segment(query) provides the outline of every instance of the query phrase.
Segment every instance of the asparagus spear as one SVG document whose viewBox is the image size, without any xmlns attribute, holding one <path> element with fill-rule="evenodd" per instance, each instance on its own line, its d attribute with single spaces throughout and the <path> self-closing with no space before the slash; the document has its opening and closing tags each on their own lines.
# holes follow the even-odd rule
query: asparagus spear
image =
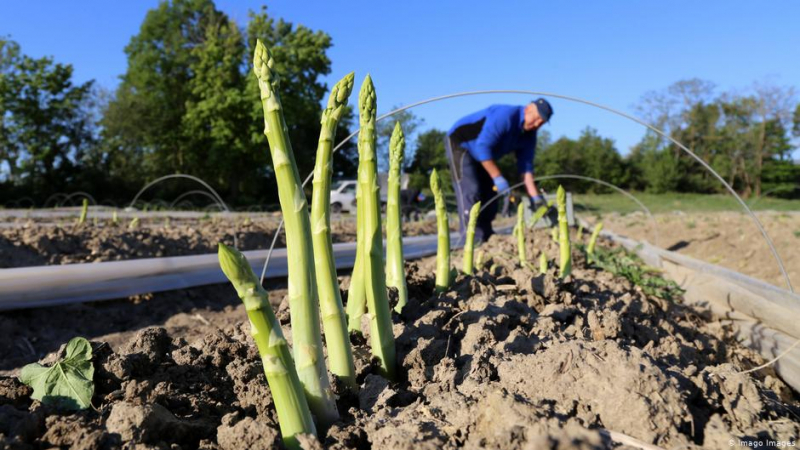
<svg viewBox="0 0 800 450">
<path fill-rule="evenodd" d="M 332 246 L 332 240 L 330 230 L 330 192 L 332 165 L 332 146 L 337 125 L 343 114 L 354 83 L 354 74 L 351 72 L 339 81 L 333 88 L 330 94 L 327 108 L 322 112 L 321 128 L 314 170 L 312 206 L 311 210 L 312 240 L 316 270 L 316 279 L 319 289 L 319 299 L 331 373 L 339 377 L 350 388 L 356 388 L 355 369 L 339 287 Z"/>
<path fill-rule="evenodd" d="M 361 334 L 361 319 L 366 310 L 366 295 L 364 283 L 363 254 L 362 247 L 360 244 L 363 240 L 363 222 L 364 212 L 362 211 L 363 205 L 360 183 L 356 183 L 356 208 L 357 212 L 356 239 L 357 244 L 355 260 L 348 291 L 348 300 L 346 311 L 348 322 L 348 332 Z"/>
<path fill-rule="evenodd" d="M 544 252 L 542 251 L 540 255 L 539 262 L 539 270 L 541 274 L 545 274 L 547 271 L 548 267 L 548 263 L 547 258 Z"/>
<path fill-rule="evenodd" d="M 474 239 L 474 238 L 477 221 L 481 205 L 481 201 L 477 201 L 470 209 L 463 256 L 463 272 L 470 276 L 473 272 Z"/>
<path fill-rule="evenodd" d="M 244 303 L 251 327 L 251 334 L 255 341 L 263 362 L 264 370 L 276 408 L 283 441 L 290 449 L 301 449 L 300 445 L 295 435 L 303 433 L 317 434 L 303 389 L 296 372 L 289 348 L 268 300 L 268 294 L 261 285 L 245 257 L 237 250 L 220 243 L 218 255 L 221 268 L 236 290 L 239 297 Z"/>
<path fill-rule="evenodd" d="M 528 264 L 526 255 L 525 240 L 525 234 L 524 211 L 525 206 L 521 201 L 518 206 L 517 223 L 515 228 L 517 235 L 518 253 L 520 266 L 524 267 Z"/>
<path fill-rule="evenodd" d="M 383 254 L 379 190 L 377 179 L 377 161 L 375 147 L 376 95 L 371 77 L 367 75 L 362 85 L 359 96 L 360 128 L 358 143 L 359 158 L 358 177 L 361 193 L 359 214 L 363 213 L 363 239 L 356 244 L 362 247 L 362 266 L 368 311 L 370 315 L 370 336 L 373 355 L 379 360 L 382 375 L 390 379 L 395 379 L 396 363 L 395 346 L 391 316 L 387 294 Z"/>
<path fill-rule="evenodd" d="M 84 198 L 82 203 L 82 207 L 80 217 L 78 223 L 80 224 L 84 224 L 86 220 L 88 212 L 88 208 L 89 204 L 87 198 Z"/>
<path fill-rule="evenodd" d="M 599 222 L 594 228 L 587 248 L 587 254 L 594 254 L 594 251 L 597 239 L 600 233 L 603 228 L 603 223 Z"/>
<path fill-rule="evenodd" d="M 349 332 L 354 333 L 361 334 L 361 319 L 366 310 L 366 295 L 364 281 L 364 275 L 362 247 L 359 243 L 363 241 L 363 232 L 362 221 L 363 213 L 359 214 L 361 201 L 360 188 L 357 187 L 356 191 L 357 211 L 357 245 L 356 256 L 350 282 L 346 312 Z"/>
<path fill-rule="evenodd" d="M 386 231 L 387 249 L 386 280 L 387 286 L 396 288 L 398 292 L 398 301 L 394 311 L 400 312 L 407 302 L 408 294 L 404 266 L 404 258 L 402 245 L 402 225 L 400 205 L 400 181 L 401 169 L 404 157 L 405 139 L 399 122 L 397 122 L 390 140 L 390 163 L 388 177 L 387 207 L 386 212 L 387 218 Z"/>
<path fill-rule="evenodd" d="M 560 257 L 559 276 L 562 278 L 571 274 L 571 255 L 570 240 L 566 208 L 566 193 L 562 186 L 559 186 L 557 193 L 557 202 L 559 229 L 559 241 Z"/>
<path fill-rule="evenodd" d="M 254 69 L 259 85 L 265 121 L 265 134 L 268 140 L 278 186 L 279 200 L 286 227 L 286 246 L 288 270 L 288 295 L 290 307 L 294 355 L 299 379 L 303 385 L 310 408 L 324 427 L 339 419 L 334 396 L 330 387 L 322 351 L 316 279 L 309 215 L 306 200 L 290 143 L 278 91 L 278 76 L 272 70 L 274 63 L 271 52 L 258 40 L 254 56 Z"/>
<path fill-rule="evenodd" d="M 445 291 L 449 288 L 451 282 L 450 277 L 450 247 L 449 224 L 444 197 L 438 172 L 434 168 L 430 178 L 430 186 L 434 197 L 437 220 L 437 231 L 438 235 L 436 279 L 435 284 L 437 293 Z"/>
</svg>

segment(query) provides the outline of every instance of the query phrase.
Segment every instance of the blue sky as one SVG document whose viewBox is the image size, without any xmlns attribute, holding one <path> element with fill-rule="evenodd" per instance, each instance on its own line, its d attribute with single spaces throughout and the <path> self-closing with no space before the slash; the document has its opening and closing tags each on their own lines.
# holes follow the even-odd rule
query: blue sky
<svg viewBox="0 0 800 450">
<path fill-rule="evenodd" d="M 380 112 L 430 97 L 470 90 L 495 89 L 533 90 L 580 97 L 633 114 L 633 106 L 646 91 L 662 89 L 679 80 L 697 77 L 714 82 L 720 91 L 745 88 L 753 82 L 768 79 L 777 84 L 800 86 L 800 34 L 797 30 L 800 2 L 792 1 L 575 1 L 542 2 L 526 1 L 415 1 L 396 2 L 279 0 L 267 3 L 269 14 L 331 34 L 334 46 L 328 53 L 333 62 L 329 85 L 353 69 L 359 81 L 369 71 L 377 86 Z M 102 87 L 113 88 L 127 67 L 123 48 L 136 32 L 147 10 L 157 5 L 157 1 L 108 2 L 98 1 L 64 2 L 46 1 L 4 2 L 0 11 L 0 33 L 18 41 L 25 53 L 35 56 L 52 55 L 60 62 L 73 63 L 78 80 L 95 79 Z M 555 114 L 547 128 L 556 136 L 576 137 L 582 129 L 589 125 L 616 142 L 623 154 L 643 136 L 642 126 L 589 107 L 553 99 Z M 446 129 L 460 117 L 491 103 L 526 103 L 530 96 L 491 95 L 450 100 L 414 109 L 428 126 Z M 244 26 L 249 9 L 259 9 L 263 2 L 217 0 L 218 7 Z"/>
</svg>

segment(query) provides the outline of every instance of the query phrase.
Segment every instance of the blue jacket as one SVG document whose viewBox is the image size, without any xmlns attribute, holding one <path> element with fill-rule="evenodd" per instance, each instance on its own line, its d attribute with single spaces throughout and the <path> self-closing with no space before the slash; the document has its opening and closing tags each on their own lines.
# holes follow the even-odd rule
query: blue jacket
<svg viewBox="0 0 800 450">
<path fill-rule="evenodd" d="M 524 119 L 524 106 L 498 105 L 492 105 L 487 108 L 462 118 L 449 130 L 448 134 L 452 140 L 458 143 L 469 152 L 476 161 L 496 160 L 512 151 L 516 153 L 518 173 L 533 172 L 533 165 L 537 136 L 536 131 L 525 131 L 523 127 Z"/>
</svg>

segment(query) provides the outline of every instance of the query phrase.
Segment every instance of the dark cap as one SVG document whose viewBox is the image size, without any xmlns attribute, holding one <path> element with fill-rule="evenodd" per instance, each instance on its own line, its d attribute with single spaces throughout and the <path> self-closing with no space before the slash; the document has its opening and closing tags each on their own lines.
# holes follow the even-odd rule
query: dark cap
<svg viewBox="0 0 800 450">
<path fill-rule="evenodd" d="M 533 101 L 537 108 L 538 112 L 540 116 L 545 122 L 549 122 L 550 119 L 553 114 L 553 109 L 549 102 L 541 97 Z"/>
</svg>

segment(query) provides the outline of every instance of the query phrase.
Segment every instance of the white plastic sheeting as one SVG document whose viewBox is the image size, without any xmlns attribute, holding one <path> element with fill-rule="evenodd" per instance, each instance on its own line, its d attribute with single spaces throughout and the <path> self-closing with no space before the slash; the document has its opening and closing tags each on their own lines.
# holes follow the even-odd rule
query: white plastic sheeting
<svg viewBox="0 0 800 450">
<path fill-rule="evenodd" d="M 129 296 L 227 282 L 219 266 L 217 253 L 202 255 L 153 258 L 95 263 L 26 267 L 0 270 L 0 310 L 28 308 L 82 302 L 123 298 Z M 409 260 L 436 254 L 437 244 L 436 235 L 404 237 L 404 257 Z M 333 245 L 336 267 L 340 269 L 353 268 L 355 256 L 356 243 L 339 243 Z M 267 273 L 267 278 L 286 277 L 286 248 L 274 249 Z M 260 273 L 268 250 L 244 251 L 255 272 Z M 460 233 L 452 233 L 451 238 L 453 249 L 461 245 Z"/>
</svg>

